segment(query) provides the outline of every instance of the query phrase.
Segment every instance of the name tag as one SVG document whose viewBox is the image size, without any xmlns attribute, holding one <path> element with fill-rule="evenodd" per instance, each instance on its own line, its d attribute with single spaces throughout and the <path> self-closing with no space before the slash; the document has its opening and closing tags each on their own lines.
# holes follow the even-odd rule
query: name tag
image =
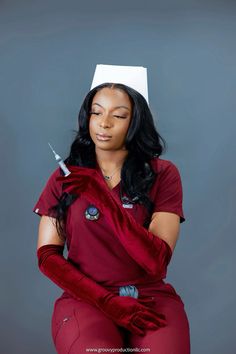
<svg viewBox="0 0 236 354">
<path fill-rule="evenodd" d="M 121 205 L 125 208 L 131 208 L 129 209 L 133 208 L 133 204 L 123 204 Z"/>
</svg>

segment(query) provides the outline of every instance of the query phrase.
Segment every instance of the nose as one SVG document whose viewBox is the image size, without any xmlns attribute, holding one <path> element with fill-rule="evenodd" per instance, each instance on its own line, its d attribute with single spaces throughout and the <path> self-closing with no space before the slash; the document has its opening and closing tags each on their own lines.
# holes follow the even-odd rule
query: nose
<svg viewBox="0 0 236 354">
<path fill-rule="evenodd" d="M 108 128 L 111 127 L 111 122 L 109 118 L 109 115 L 105 115 L 105 113 L 102 118 L 101 116 L 100 125 L 100 126 L 104 128 Z"/>
</svg>

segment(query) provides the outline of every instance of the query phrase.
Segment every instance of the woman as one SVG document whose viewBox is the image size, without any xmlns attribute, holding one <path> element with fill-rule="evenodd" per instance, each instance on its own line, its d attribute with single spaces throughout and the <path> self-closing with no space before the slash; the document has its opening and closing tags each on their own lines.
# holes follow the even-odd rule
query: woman
<svg viewBox="0 0 236 354">
<path fill-rule="evenodd" d="M 58 167 L 52 174 L 33 210 L 43 217 L 40 219 L 37 252 L 40 270 L 65 291 L 56 301 L 52 317 L 52 337 L 58 354 L 73 354 L 86 353 L 86 349 L 117 348 L 147 348 L 146 351 L 157 354 L 190 354 L 189 325 L 183 302 L 172 286 L 164 281 L 169 263 L 178 239 L 180 223 L 185 220 L 182 208 L 182 186 L 178 169 L 172 162 L 159 158 L 166 144 L 155 128 L 152 116 L 146 101 L 142 95 L 131 87 L 121 84 L 104 83 L 92 89 L 85 98 L 79 113 L 79 131 L 71 147 L 70 156 L 64 161 L 71 173 L 67 178 Z M 63 258 L 63 250 L 66 243 L 68 251 L 68 259 Z"/>
</svg>

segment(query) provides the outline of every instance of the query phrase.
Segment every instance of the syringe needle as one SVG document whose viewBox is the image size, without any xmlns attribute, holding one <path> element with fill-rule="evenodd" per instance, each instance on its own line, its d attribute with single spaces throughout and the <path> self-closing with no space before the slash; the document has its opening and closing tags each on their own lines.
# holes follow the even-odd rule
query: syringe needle
<svg viewBox="0 0 236 354">
<path fill-rule="evenodd" d="M 54 151 L 50 143 L 48 141 L 48 144 L 53 152 L 54 154 Z"/>
<path fill-rule="evenodd" d="M 61 157 L 56 153 L 49 142 L 48 143 L 54 155 L 56 160 L 63 171 L 66 177 L 67 176 L 72 172 L 69 171 Z"/>
</svg>

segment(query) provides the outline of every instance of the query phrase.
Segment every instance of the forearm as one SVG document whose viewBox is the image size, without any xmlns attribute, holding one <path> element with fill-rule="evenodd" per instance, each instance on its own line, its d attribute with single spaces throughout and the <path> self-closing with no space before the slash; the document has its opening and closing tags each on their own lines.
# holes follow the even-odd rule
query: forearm
<svg viewBox="0 0 236 354">
<path fill-rule="evenodd" d="M 106 217 L 111 227 L 114 231 L 114 234 L 119 240 L 126 250 L 129 255 L 148 273 L 155 276 L 160 276 L 165 273 L 166 268 L 169 263 L 172 256 L 172 251 L 167 242 L 146 229 L 141 225 L 128 213 L 126 209 L 122 208 L 111 194 L 103 193 L 101 197 L 88 193 L 86 190 L 84 193 L 88 199 L 96 205 Z"/>
<path fill-rule="evenodd" d="M 165 272 L 166 268 L 170 261 L 172 254 L 172 250 L 166 241 L 148 231 L 144 227 L 137 223 L 135 219 L 123 208 L 119 204 L 116 198 L 109 190 L 107 185 L 95 171 L 91 169 L 82 168 L 74 166 L 68 166 L 72 173 L 66 177 L 60 177 L 57 179 L 66 183 L 65 191 L 68 193 L 77 193 L 83 195 L 103 213 L 107 219 L 116 236 L 124 247 L 129 255 L 148 273 L 155 276 L 162 276 Z"/>
<path fill-rule="evenodd" d="M 166 325 L 165 316 L 150 309 L 142 303 L 142 301 L 129 296 L 121 296 L 115 295 L 107 290 L 79 271 L 76 267 L 63 257 L 63 246 L 57 245 L 49 244 L 40 247 L 37 251 L 38 260 L 38 264 L 41 271 L 56 284 L 63 289 L 67 291 L 70 295 L 76 299 L 82 299 L 92 305 L 97 307 L 106 315 L 117 324 L 126 328 L 136 334 L 141 335 L 145 335 L 145 329 L 157 329 Z"/>
<path fill-rule="evenodd" d="M 86 276 L 76 267 L 70 262 L 64 258 L 63 253 L 63 246 L 55 245 L 44 245 L 37 250 L 38 264 L 40 271 L 45 275 L 61 288 L 69 293 L 73 297 L 77 299 L 84 299 L 89 303 L 98 307 L 106 297 L 108 297 L 111 293 L 91 279 Z"/>
</svg>

